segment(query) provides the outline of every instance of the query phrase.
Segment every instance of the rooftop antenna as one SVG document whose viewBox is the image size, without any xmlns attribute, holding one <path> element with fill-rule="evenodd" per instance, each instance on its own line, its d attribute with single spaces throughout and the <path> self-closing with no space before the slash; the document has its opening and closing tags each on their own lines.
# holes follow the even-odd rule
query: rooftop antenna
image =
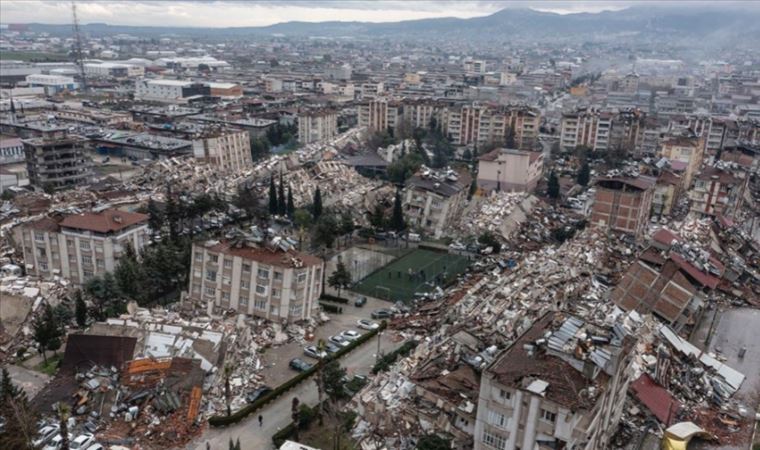
<svg viewBox="0 0 760 450">
<path fill-rule="evenodd" d="M 88 87 L 84 66 L 81 35 L 77 13 L 76 2 L 72 1 L 73 30 L 75 43 L 74 51 L 75 55 L 75 62 L 78 68 L 80 77 L 81 77 L 82 91 L 86 92 Z"/>
</svg>

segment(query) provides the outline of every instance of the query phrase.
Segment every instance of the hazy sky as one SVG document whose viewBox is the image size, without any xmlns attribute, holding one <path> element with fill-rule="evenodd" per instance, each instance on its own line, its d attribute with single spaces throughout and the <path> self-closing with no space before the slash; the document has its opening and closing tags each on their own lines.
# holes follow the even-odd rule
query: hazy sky
<svg viewBox="0 0 760 450">
<path fill-rule="evenodd" d="M 168 0 L 162 1 L 140 0 L 83 0 L 77 2 L 80 23 L 98 22 L 121 25 L 225 27 L 230 26 L 259 26 L 290 21 L 303 21 L 316 22 L 332 20 L 380 22 L 442 17 L 455 17 L 466 18 L 490 14 L 506 7 L 520 7 L 560 13 L 595 12 L 606 10 L 618 10 L 636 4 L 646 3 L 654 6 L 663 2 L 652 1 L 648 2 L 624 0 L 589 0 L 565 1 L 511 0 L 507 1 L 489 0 L 466 1 L 456 0 L 441 1 L 369 0 L 336 1 L 324 0 L 311 1 L 305 0 L 260 1 L 226 0 Z M 43 0 L 0 0 L 0 22 L 5 23 L 71 23 L 71 1 Z M 677 2 L 687 7 L 686 2 Z"/>
</svg>

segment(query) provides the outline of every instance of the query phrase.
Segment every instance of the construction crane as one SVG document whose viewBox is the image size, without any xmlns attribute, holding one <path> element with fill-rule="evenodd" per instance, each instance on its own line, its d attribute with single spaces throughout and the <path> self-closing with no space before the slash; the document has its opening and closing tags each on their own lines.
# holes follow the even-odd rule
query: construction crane
<svg viewBox="0 0 760 450">
<path fill-rule="evenodd" d="M 81 90 L 86 93 L 87 89 L 87 81 L 84 66 L 81 35 L 77 13 L 76 2 L 72 1 L 73 31 L 74 34 L 75 46 L 74 50 L 75 62 L 78 68 L 81 79 Z"/>
</svg>

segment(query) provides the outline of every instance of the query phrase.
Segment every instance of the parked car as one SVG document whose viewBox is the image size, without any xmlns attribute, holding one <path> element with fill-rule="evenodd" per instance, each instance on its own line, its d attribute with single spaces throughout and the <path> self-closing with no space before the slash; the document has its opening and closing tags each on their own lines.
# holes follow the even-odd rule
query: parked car
<svg viewBox="0 0 760 450">
<path fill-rule="evenodd" d="M 58 434 L 59 429 L 59 425 L 46 425 L 41 428 L 38 433 L 38 438 L 32 441 L 35 448 L 41 447 L 43 445 L 49 442 L 52 438 Z"/>
<path fill-rule="evenodd" d="M 360 333 L 354 330 L 346 330 L 341 333 L 342 337 L 349 341 L 353 341 L 359 338 L 361 335 Z"/>
<path fill-rule="evenodd" d="M 321 359 L 328 355 L 327 354 L 327 353 L 323 351 L 322 352 L 318 351 L 317 347 L 315 346 L 308 346 L 304 348 L 304 354 L 307 356 L 317 359 Z"/>
<path fill-rule="evenodd" d="M 393 312 L 388 309 L 380 309 L 376 310 L 371 313 L 371 317 L 374 319 L 383 319 L 390 318 L 393 316 Z"/>
<path fill-rule="evenodd" d="M 289 367 L 297 371 L 302 372 L 309 370 L 312 366 L 312 365 L 303 360 L 299 358 L 293 358 L 289 363 Z"/>
<path fill-rule="evenodd" d="M 419 234 L 415 233 L 408 233 L 407 237 L 408 241 L 413 242 L 419 242 L 421 241 L 421 237 Z"/>
<path fill-rule="evenodd" d="M 362 329 L 369 330 L 373 330 L 379 328 L 379 324 L 370 320 L 366 319 L 361 319 L 357 321 L 357 323 L 358 327 Z"/>
<path fill-rule="evenodd" d="M 339 352 L 341 349 L 343 347 L 332 342 L 327 342 L 325 346 L 325 349 L 328 354 L 333 354 Z"/>
<path fill-rule="evenodd" d="M 70 450 L 83 450 L 87 449 L 90 445 L 94 443 L 95 439 L 94 435 L 90 433 L 85 433 L 75 438 L 69 445 Z"/>
<path fill-rule="evenodd" d="M 97 443 L 94 444 L 87 448 L 87 450 L 104 450 L 104 448 L 101 444 Z"/>
<path fill-rule="evenodd" d="M 365 296 L 361 296 L 357 298 L 354 303 L 356 307 L 362 307 L 367 303 L 367 299 Z"/>
<path fill-rule="evenodd" d="M 253 403 L 268 393 L 272 391 L 271 387 L 266 386 L 262 386 L 250 392 L 246 396 L 246 401 L 249 403 Z"/>
<path fill-rule="evenodd" d="M 341 335 L 336 335 L 329 337 L 329 341 L 339 346 L 344 347 L 348 346 L 350 344 L 349 340 L 345 338 Z"/>
<path fill-rule="evenodd" d="M 62 445 L 63 438 L 60 434 L 56 434 L 50 441 L 43 449 L 44 450 L 60 450 L 60 449 Z M 69 432 L 69 440 L 71 443 L 71 441 L 73 437 Z"/>
</svg>

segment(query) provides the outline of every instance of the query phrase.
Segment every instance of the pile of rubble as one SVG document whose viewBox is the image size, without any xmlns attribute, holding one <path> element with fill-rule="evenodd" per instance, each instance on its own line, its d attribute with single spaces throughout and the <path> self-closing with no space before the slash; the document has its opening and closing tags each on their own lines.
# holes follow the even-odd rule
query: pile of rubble
<svg viewBox="0 0 760 450">
<path fill-rule="evenodd" d="M 474 197 L 471 205 L 461 218 L 459 222 L 455 227 L 457 231 L 466 236 L 479 235 L 485 232 L 491 232 L 501 236 L 505 239 L 509 239 L 510 235 L 525 221 L 539 201 L 535 196 L 527 193 L 494 192 L 484 197 Z"/>
</svg>

